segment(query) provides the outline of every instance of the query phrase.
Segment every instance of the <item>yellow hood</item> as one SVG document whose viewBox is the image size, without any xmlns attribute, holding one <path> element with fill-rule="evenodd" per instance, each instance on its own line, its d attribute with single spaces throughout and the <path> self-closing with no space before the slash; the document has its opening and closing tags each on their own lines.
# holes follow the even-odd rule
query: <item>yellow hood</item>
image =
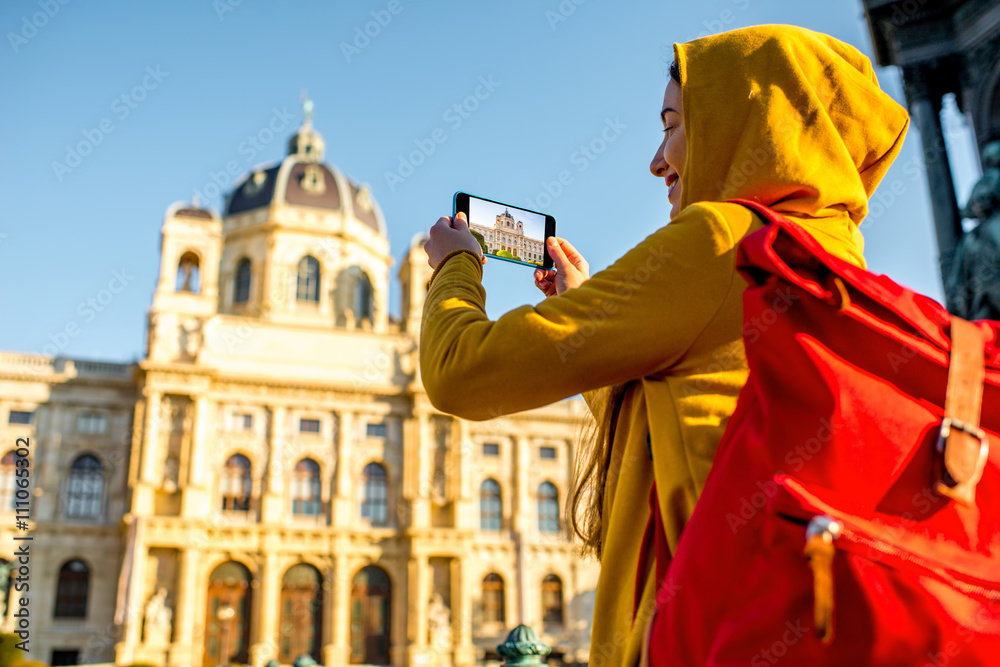
<svg viewBox="0 0 1000 667">
<path fill-rule="evenodd" d="M 822 244 L 842 246 L 858 265 L 864 267 L 862 238 L 858 226 L 868 212 L 868 201 L 901 147 L 909 121 L 906 110 L 880 89 L 869 59 L 853 47 L 828 36 L 795 26 L 765 25 L 735 30 L 673 46 L 681 76 L 683 112 L 688 155 L 682 178 L 680 210 L 693 203 L 741 198 L 758 200 L 806 226 Z"/>
</svg>

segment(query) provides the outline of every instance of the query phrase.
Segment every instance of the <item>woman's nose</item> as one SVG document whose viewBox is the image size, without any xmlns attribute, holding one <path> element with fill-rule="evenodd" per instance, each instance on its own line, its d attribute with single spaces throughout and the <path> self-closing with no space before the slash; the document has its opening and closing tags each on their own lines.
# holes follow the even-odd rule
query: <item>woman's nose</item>
<svg viewBox="0 0 1000 667">
<path fill-rule="evenodd" d="M 667 166 L 663 158 L 663 151 L 664 143 L 661 142 L 650 164 L 649 169 L 652 175 L 659 178 L 664 176 L 666 172 Z"/>
</svg>

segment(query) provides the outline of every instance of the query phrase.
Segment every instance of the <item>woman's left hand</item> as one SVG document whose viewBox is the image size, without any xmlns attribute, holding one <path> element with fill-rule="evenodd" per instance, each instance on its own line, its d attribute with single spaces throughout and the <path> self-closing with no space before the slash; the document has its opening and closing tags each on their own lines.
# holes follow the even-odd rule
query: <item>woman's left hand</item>
<svg viewBox="0 0 1000 667">
<path fill-rule="evenodd" d="M 436 269 L 441 260 L 451 252 L 458 249 L 467 249 L 476 253 L 482 263 L 486 261 L 479 243 L 470 231 L 465 213 L 460 213 L 454 217 L 443 216 L 430 228 L 428 241 L 423 246 L 428 256 L 428 262 L 432 269 Z"/>
</svg>

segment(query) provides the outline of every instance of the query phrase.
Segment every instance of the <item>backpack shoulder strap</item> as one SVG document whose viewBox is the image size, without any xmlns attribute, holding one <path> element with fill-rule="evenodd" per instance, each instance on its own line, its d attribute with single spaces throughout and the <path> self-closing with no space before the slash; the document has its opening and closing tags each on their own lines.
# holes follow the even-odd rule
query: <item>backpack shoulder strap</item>
<svg viewBox="0 0 1000 667">
<path fill-rule="evenodd" d="M 954 316 L 951 323 L 951 347 L 945 408 L 937 446 L 942 465 L 941 476 L 935 487 L 938 493 L 968 506 L 975 505 L 975 490 L 984 470 L 989 450 L 989 441 L 984 430 L 979 426 L 980 422 L 985 371 L 984 348 L 986 340 L 981 329 L 973 323 Z"/>
<path fill-rule="evenodd" d="M 763 218 L 767 223 L 790 222 L 786 217 L 761 203 L 753 200 L 743 199 L 726 200 L 730 203 L 739 204 L 751 209 Z"/>
</svg>

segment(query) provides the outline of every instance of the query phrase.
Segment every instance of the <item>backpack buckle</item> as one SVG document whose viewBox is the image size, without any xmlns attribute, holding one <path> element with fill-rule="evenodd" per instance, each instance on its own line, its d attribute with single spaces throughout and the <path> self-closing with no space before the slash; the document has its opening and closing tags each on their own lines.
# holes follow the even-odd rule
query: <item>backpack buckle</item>
<svg viewBox="0 0 1000 667">
<path fill-rule="evenodd" d="M 985 430 L 958 419 L 946 417 L 942 420 L 935 450 L 941 455 L 941 475 L 935 486 L 937 492 L 941 495 L 971 507 L 975 502 L 975 488 L 982 476 L 988 459 L 989 449 L 989 441 Z M 949 440 L 955 430 L 979 440 L 978 453 L 968 438 L 952 439 L 952 447 L 949 447 Z"/>
</svg>

